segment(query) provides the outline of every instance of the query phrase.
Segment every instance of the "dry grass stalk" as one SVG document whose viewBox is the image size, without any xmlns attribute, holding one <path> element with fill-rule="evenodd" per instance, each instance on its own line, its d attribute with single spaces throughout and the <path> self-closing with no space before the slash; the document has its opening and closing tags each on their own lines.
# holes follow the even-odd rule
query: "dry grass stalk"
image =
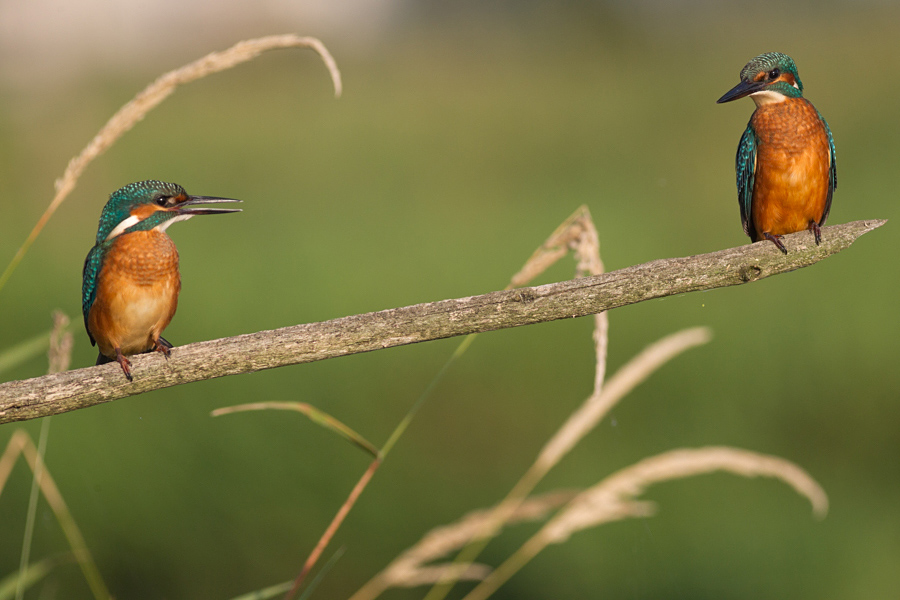
<svg viewBox="0 0 900 600">
<path fill-rule="evenodd" d="M 591 216 L 586 206 L 581 206 L 579 222 L 582 232 L 575 241 L 569 244 L 574 250 L 576 261 L 576 277 L 583 277 L 603 274 L 604 266 L 600 257 L 600 247 L 599 238 Z M 609 326 L 608 315 L 605 311 L 594 315 L 595 325 L 593 337 L 595 348 L 595 378 L 593 395 L 598 395 L 602 389 L 605 377 L 608 347 L 608 332 Z"/>
<path fill-rule="evenodd" d="M 599 238 L 589 210 L 586 205 L 582 205 L 553 232 L 548 238 L 533 254 L 519 272 L 513 276 L 507 290 L 526 285 L 570 251 L 574 252 L 576 263 L 576 278 L 604 274 L 604 266 L 600 256 L 600 247 Z M 595 325 L 593 336 L 595 347 L 595 383 L 592 397 L 599 395 L 604 382 L 607 359 L 608 343 L 608 314 L 604 311 L 594 315 Z"/>
<path fill-rule="evenodd" d="M 312 37 L 303 37 L 292 34 L 283 34 L 241 41 L 227 50 L 211 53 L 191 63 L 162 75 L 116 112 L 81 152 L 69 162 L 62 176 L 55 183 L 55 196 L 25 241 L 0 277 L 0 290 L 4 286 L 11 274 L 50 218 L 75 187 L 78 180 L 88 165 L 106 150 L 164 100 L 179 86 L 227 69 L 248 61 L 269 50 L 300 47 L 313 49 L 320 55 L 331 75 L 336 97 L 341 96 L 342 86 L 340 73 L 332 56 L 321 41 Z"/>
<path fill-rule="evenodd" d="M 495 536 L 505 520 L 523 498 L 527 496 L 555 465 L 585 436 L 595 427 L 622 398 L 664 364 L 686 350 L 709 341 L 711 332 L 705 328 L 694 328 L 675 333 L 651 345 L 621 368 L 601 390 L 597 390 L 573 413 L 542 449 L 537 459 L 504 500 L 498 506 L 492 518 L 478 537 L 480 541 L 475 542 L 460 554 L 457 560 L 462 563 L 468 563 L 475 559 L 491 537 Z M 427 596 L 425 600 L 436 600 L 444 597 L 450 588 L 450 581 L 444 581 Z"/>
<path fill-rule="evenodd" d="M 39 440 L 34 459 L 33 478 L 25 522 L 25 531 L 20 558 L 19 574 L 15 577 L 15 599 L 21 600 L 29 584 L 31 569 L 31 551 L 40 489 L 44 476 L 44 460 L 49 433 L 50 418 L 42 420 Z M 53 313 L 54 326 L 51 330 L 48 342 L 48 374 L 56 373 L 68 369 L 73 341 L 73 335 L 67 329 L 70 320 L 65 314 L 58 310 Z"/>
<path fill-rule="evenodd" d="M 467 565 L 450 563 L 428 566 L 433 561 L 441 558 L 463 547 L 481 531 L 494 509 L 485 509 L 469 513 L 453 524 L 439 527 L 430 531 L 417 543 L 402 553 L 381 572 L 353 595 L 349 600 L 372 600 L 388 589 L 394 587 L 413 587 L 436 583 L 449 576 L 454 579 L 471 580 L 482 580 L 490 573 L 490 567 L 476 563 Z M 571 501 L 577 495 L 578 491 L 558 491 L 528 498 L 518 506 L 506 523 L 545 520 L 550 512 Z"/>
<path fill-rule="evenodd" d="M 252 403 L 220 408 L 212 411 L 211 416 L 215 417 L 223 415 L 249 411 L 270 410 L 289 410 L 302 413 L 315 423 L 335 433 L 377 458 L 381 458 L 381 451 L 359 434 L 339 420 L 307 403 L 299 402 L 283 402 L 271 401 L 265 402 Z"/>
<path fill-rule="evenodd" d="M 75 557 L 95 598 L 99 600 L 109 599 L 110 595 L 102 579 L 82 534 L 76 523 L 51 475 L 29 435 L 23 430 L 16 430 L 10 439 L 4 452 L 0 457 L 0 495 L 19 455 L 24 456 L 27 463 L 33 472 L 42 475 L 36 479 L 41 491 L 57 518 Z"/>
<path fill-rule="evenodd" d="M 564 543 L 575 532 L 624 518 L 649 516 L 655 511 L 653 503 L 635 501 L 652 484 L 718 471 L 724 471 L 747 477 L 765 476 L 779 479 L 792 487 L 811 502 L 814 514 L 821 518 L 827 513 L 828 501 L 825 492 L 808 474 L 795 464 L 781 458 L 728 447 L 708 447 L 696 449 L 678 449 L 645 459 L 606 478 L 596 485 L 580 493 L 514 554 L 466 596 L 464 600 L 485 600 L 525 564 L 550 544 Z"/>
<path fill-rule="evenodd" d="M 672 335 L 650 346 L 626 365 L 604 387 L 604 380 L 607 360 L 608 320 L 606 313 L 595 315 L 594 337 L 596 358 L 594 391 L 545 445 L 532 465 L 507 496 L 497 507 L 491 519 L 487 520 L 476 540 L 457 557 L 457 562 L 465 564 L 475 559 L 491 538 L 497 534 L 505 521 L 546 475 L 573 447 L 603 419 L 619 400 L 661 366 L 685 350 L 710 340 L 710 332 L 704 328 L 689 329 Z M 574 249 L 578 263 L 577 270 L 579 276 L 600 274 L 603 270 L 596 230 L 586 207 L 582 207 L 559 229 L 548 240 L 529 262 L 539 263 L 544 257 L 558 255 L 557 249 L 564 244 Z M 447 595 L 453 583 L 449 577 L 426 596 L 426 600 L 439 600 Z M 514 279 L 529 271 L 527 265 Z"/>
<path fill-rule="evenodd" d="M 506 290 L 523 285 L 539 275 L 571 249 L 576 252 L 578 276 L 602 274 L 603 268 L 599 255 L 599 243 L 597 233 L 586 206 L 581 206 L 536 250 L 523 267 L 512 279 Z M 419 584 L 454 580 L 483 573 L 477 565 L 452 564 L 435 567 L 421 567 L 414 571 L 407 571 L 401 579 L 408 581 L 418 580 Z M 325 534 L 304 566 L 286 600 L 290 599 L 299 589 L 300 585 L 322 551 L 346 513 L 346 502 L 334 520 Z M 605 312 L 595 316 L 596 330 L 600 334 L 595 334 L 598 360 L 605 367 L 608 320 Z M 415 413 L 415 407 L 399 425 L 381 451 L 380 456 L 385 456 L 408 425 Z M 499 526 L 514 514 L 528 494 L 526 493 L 513 504 L 509 504 L 505 509 Z M 454 352 L 451 362 L 460 356 L 473 341 L 475 335 L 468 335 Z M 375 470 L 369 469 L 354 489 L 360 492 Z M 377 575 L 370 583 L 369 593 L 384 582 Z M 436 382 L 450 363 L 448 362 L 432 383 Z M 602 384 L 602 375 L 597 381 L 597 385 Z M 376 595 L 387 588 L 379 588 Z M 427 390 L 416 405 L 427 395 Z M 464 546 L 464 542 L 455 548 Z"/>
<path fill-rule="evenodd" d="M 662 339 L 649 346 L 620 369 L 607 383 L 602 391 L 591 396 L 577 409 L 544 447 L 540 453 L 534 468 L 543 473 L 547 472 L 599 423 L 620 400 L 662 366 L 669 361 L 690 348 L 707 343 L 711 338 L 711 332 L 706 328 L 701 327 L 683 330 Z"/>
<path fill-rule="evenodd" d="M 210 416 L 218 416 L 240 412 L 264 410 L 288 410 L 300 412 L 316 423 L 335 433 L 373 455 L 375 459 L 369 466 L 348 496 L 308 557 L 296 579 L 292 582 L 287 591 L 286 599 L 292 598 L 299 590 L 307 576 L 322 554 L 382 462 L 382 452 L 364 438 L 343 423 L 331 416 L 306 403 L 298 402 L 259 402 L 215 409 Z"/>
<path fill-rule="evenodd" d="M 827 495 L 818 483 L 807 473 L 797 465 L 782 458 L 729 447 L 707 447 L 695 449 L 677 449 L 647 458 L 608 477 L 595 486 L 581 493 L 537 534 L 549 543 L 564 543 L 572 533 L 594 526 L 607 520 L 605 508 L 633 500 L 653 484 L 718 471 L 725 471 L 748 478 L 762 476 L 780 479 L 810 501 L 814 514 L 822 519 L 828 511 Z"/>
<path fill-rule="evenodd" d="M 68 370 L 71 358 L 71 354 L 73 346 L 73 337 L 72 332 L 67 330 L 70 320 L 62 311 L 56 310 L 53 314 L 54 326 L 51 332 L 49 348 L 48 349 L 48 362 L 49 364 L 48 373 L 58 373 Z"/>
<path fill-rule="evenodd" d="M 587 206 L 582 205 L 556 229 L 540 247 L 529 258 L 520 270 L 512 278 L 506 289 L 511 289 L 526 285 L 567 254 L 573 247 L 578 246 L 592 237 L 597 251 L 597 260 L 590 259 L 592 267 L 584 272 L 595 275 L 603 272 L 602 263 L 599 262 L 599 244 L 596 232 Z M 581 256 L 579 256 L 579 276 L 582 276 Z M 585 249 L 590 251 L 589 246 Z"/>
<path fill-rule="evenodd" d="M 587 206 L 582 206 L 557 228 L 511 280 L 510 286 L 524 285 L 570 251 L 574 252 L 576 260 L 576 277 L 599 275 L 604 272 L 604 266 L 600 257 L 599 237 Z M 483 523 L 480 530 L 473 535 L 471 543 L 459 554 L 454 562 L 458 565 L 470 564 L 525 501 L 553 464 L 540 460 L 546 452 L 542 452 L 538 459 Z M 601 397 L 606 369 L 608 345 L 608 314 L 604 311 L 594 315 L 595 324 L 593 334 L 595 349 L 595 366 L 594 389 L 585 406 Z M 452 571 L 448 571 L 446 576 L 426 595 L 426 600 L 439 600 L 448 594 L 455 580 Z M 550 444 L 560 435 L 559 431 Z"/>
<path fill-rule="evenodd" d="M 382 462 L 380 458 L 375 458 L 356 484 L 319 540 L 305 562 L 293 585 L 286 595 L 284 600 L 289 600 L 295 596 L 300 589 L 307 575 L 312 569 L 364 490 Z"/>
<path fill-rule="evenodd" d="M 512 502 L 506 502 L 493 509 L 501 517 L 492 519 L 486 515 L 476 521 L 474 526 L 464 532 L 464 538 L 453 542 L 453 546 L 433 556 L 429 555 L 428 545 L 436 538 L 427 536 L 425 540 L 402 556 L 358 591 L 353 598 L 374 598 L 386 589 L 395 585 L 410 586 L 426 583 L 448 582 L 483 574 L 483 568 L 458 559 L 454 564 L 424 567 L 424 564 L 453 550 L 461 548 L 472 539 L 478 537 L 477 532 L 488 526 L 498 528 L 521 509 L 528 493 Z M 506 290 L 525 285 L 542 273 L 571 250 L 575 252 L 577 261 L 576 276 L 599 275 L 604 271 L 599 256 L 599 241 L 587 206 L 581 206 L 552 233 L 549 237 L 530 257 L 520 271 L 513 276 Z M 608 323 L 607 314 L 603 312 L 594 316 L 599 376 L 596 385 L 602 385 L 602 374 L 605 367 Z M 454 353 L 451 362 L 462 354 L 474 338 L 473 334 L 466 337 Z M 384 455 L 411 418 L 410 413 L 383 449 Z M 420 548 L 422 543 L 426 544 L 425 549 Z"/>
</svg>

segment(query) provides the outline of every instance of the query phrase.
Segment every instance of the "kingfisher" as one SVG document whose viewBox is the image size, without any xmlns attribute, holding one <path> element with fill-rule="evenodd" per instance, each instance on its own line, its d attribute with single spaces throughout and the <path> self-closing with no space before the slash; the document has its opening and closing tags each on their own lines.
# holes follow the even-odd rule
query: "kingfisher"
<svg viewBox="0 0 900 600">
<path fill-rule="evenodd" d="M 206 204 L 236 202 L 241 200 L 217 197 L 188 195 L 180 185 L 154 180 L 148 180 L 130 184 L 112 193 L 101 214 L 95 244 L 86 257 L 83 269 L 82 307 L 85 326 L 92 345 L 97 345 L 99 350 L 97 365 L 115 361 L 119 363 L 128 381 L 132 381 L 130 355 L 153 351 L 161 352 L 168 359 L 172 345 L 160 335 L 174 316 L 181 287 L 178 252 L 173 242 L 165 232 L 171 224 L 196 216 L 240 212 L 240 209 L 202 208 Z"/>
<path fill-rule="evenodd" d="M 768 52 L 753 58 L 741 70 L 739 83 L 716 102 L 723 103 L 749 96 L 755 102 L 756 108 L 740 140 L 736 157 L 736 181 L 743 229 L 752 241 L 770 240 L 786 255 L 787 251 L 781 239 L 783 235 L 809 229 L 818 245 L 821 240 L 821 228 L 827 219 L 837 181 L 834 140 L 828 124 L 811 102 L 803 98 L 803 87 L 794 60 L 781 52 Z"/>
</svg>

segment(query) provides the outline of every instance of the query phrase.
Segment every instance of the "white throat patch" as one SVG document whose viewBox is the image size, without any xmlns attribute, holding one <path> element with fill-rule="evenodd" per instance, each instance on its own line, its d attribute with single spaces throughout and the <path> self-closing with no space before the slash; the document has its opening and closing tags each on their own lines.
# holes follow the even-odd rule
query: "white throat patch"
<svg viewBox="0 0 900 600">
<path fill-rule="evenodd" d="M 137 217 L 132 215 L 120 222 L 110 233 L 105 240 L 107 241 L 114 238 L 122 234 L 126 230 L 142 220 Z M 153 229 L 160 232 L 164 232 L 173 223 L 190 219 L 194 215 L 188 214 L 182 214 L 173 217 L 165 221 Z"/>
<path fill-rule="evenodd" d="M 750 94 L 750 96 L 758 107 L 769 104 L 784 102 L 788 98 L 785 95 L 775 91 L 769 90 L 763 90 Z"/>
<path fill-rule="evenodd" d="M 183 221 L 190 219 L 194 215 L 190 214 L 180 214 L 165 221 L 153 229 L 163 233 L 170 225 L 176 222 Z"/>
<path fill-rule="evenodd" d="M 129 216 L 129 217 L 120 222 L 109 234 L 106 239 L 107 241 L 121 234 L 127 229 L 141 221 L 137 216 Z"/>
</svg>

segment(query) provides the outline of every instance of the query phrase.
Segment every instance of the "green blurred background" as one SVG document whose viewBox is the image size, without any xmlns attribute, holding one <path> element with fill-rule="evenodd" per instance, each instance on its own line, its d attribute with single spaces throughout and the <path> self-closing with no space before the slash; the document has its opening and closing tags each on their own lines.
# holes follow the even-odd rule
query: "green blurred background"
<svg viewBox="0 0 900 600">
<path fill-rule="evenodd" d="M 129 182 L 153 177 L 180 183 L 192 193 L 242 198 L 243 214 L 190 221 L 169 230 L 182 255 L 183 294 L 167 338 L 179 344 L 499 289 L 549 233 L 582 203 L 595 217 L 607 269 L 744 244 L 732 178 L 734 150 L 753 107 L 749 100 L 717 106 L 747 60 L 764 51 L 784 51 L 795 58 L 808 96 L 828 119 L 838 146 L 839 183 L 829 223 L 896 216 L 900 7 L 885 2 L 674 2 L 452 3 L 386 1 L 334 5 L 267 2 L 249 19 L 239 4 L 178 3 L 162 16 L 138 2 L 111 12 L 104 2 L 85 3 L 65 25 L 15 28 L 6 3 L 0 90 L 0 263 L 5 266 L 53 195 L 53 181 L 113 112 L 160 73 L 246 37 L 291 31 L 323 38 L 342 68 L 346 93 L 335 101 L 324 67 L 310 51 L 282 51 L 182 88 L 91 166 L 0 295 L 0 350 L 48 329 L 53 308 L 74 318 L 74 368 L 92 364 L 96 354 L 80 326 L 80 275 L 108 193 Z M 807 469 L 829 492 L 831 509 L 825 521 L 815 521 L 806 502 L 780 483 L 718 475 L 656 486 L 646 496 L 660 504 L 659 516 L 592 529 L 546 551 L 498 592 L 495 598 L 888 598 L 900 590 L 900 432 L 897 301 L 899 236 L 894 221 L 819 265 L 751 285 L 648 302 L 611 312 L 610 373 L 653 340 L 687 326 L 709 325 L 713 342 L 674 360 L 624 401 L 539 488 L 586 486 L 637 460 L 675 447 L 726 444 L 786 457 Z M 460 341 L 442 341 L 172 388 L 53 418 L 46 459 L 115 598 L 226 598 L 292 578 L 368 462 L 362 453 L 296 414 L 276 412 L 210 417 L 213 408 L 260 400 L 304 400 L 338 417 L 380 446 Z M 499 500 L 524 472 L 546 439 L 590 392 L 593 370 L 590 318 L 483 334 L 444 379 L 366 491 L 332 545 L 347 549 L 314 597 L 345 598 L 429 529 Z M 17 569 L 31 474 L 20 462 L 0 498 L 0 577 Z M 90 598 L 77 567 L 63 566 L 27 597 Z M 49 507 L 40 501 L 33 552 L 37 559 L 67 548 Z M 496 565 L 538 527 L 522 524 L 491 544 L 482 559 Z M 39 358 L 3 376 L 16 380 L 41 375 L 47 363 Z M 22 426 L 36 438 L 39 422 L 0 426 L 0 445 Z M 549 271 L 542 283 L 572 277 L 568 260 Z M 385 598 L 421 598 L 423 590 L 389 592 Z"/>
</svg>

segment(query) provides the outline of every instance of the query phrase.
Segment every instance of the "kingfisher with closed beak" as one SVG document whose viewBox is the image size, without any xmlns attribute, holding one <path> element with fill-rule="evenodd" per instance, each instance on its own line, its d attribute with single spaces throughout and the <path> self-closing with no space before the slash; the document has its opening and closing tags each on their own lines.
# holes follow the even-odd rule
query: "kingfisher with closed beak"
<svg viewBox="0 0 900 600">
<path fill-rule="evenodd" d="M 119 363 L 127 379 L 132 382 L 130 355 L 152 351 L 162 352 L 168 359 L 172 345 L 160 336 L 175 314 L 181 284 L 178 266 L 179 258 L 175 245 L 165 232 L 171 224 L 196 216 L 237 212 L 241 209 L 203 208 L 198 205 L 241 201 L 235 199 L 189 195 L 178 184 L 149 180 L 130 184 L 114 192 L 102 210 L 95 244 L 86 257 L 83 270 L 82 307 L 85 325 L 92 345 L 96 344 L 99 350 L 98 365 L 114 361 Z"/>
<path fill-rule="evenodd" d="M 789 56 L 774 51 L 754 57 L 740 72 L 741 82 L 716 101 L 722 103 L 749 96 L 757 104 L 739 144 L 736 159 L 737 191 L 744 231 L 753 241 L 770 240 L 786 255 L 787 250 L 781 240 L 783 235 L 805 230 L 811 230 L 817 245 L 821 240 L 821 229 L 829 214 L 833 193 L 837 185 L 834 141 L 828 124 L 813 105 L 803 97 L 803 86 L 794 62 Z"/>
</svg>

